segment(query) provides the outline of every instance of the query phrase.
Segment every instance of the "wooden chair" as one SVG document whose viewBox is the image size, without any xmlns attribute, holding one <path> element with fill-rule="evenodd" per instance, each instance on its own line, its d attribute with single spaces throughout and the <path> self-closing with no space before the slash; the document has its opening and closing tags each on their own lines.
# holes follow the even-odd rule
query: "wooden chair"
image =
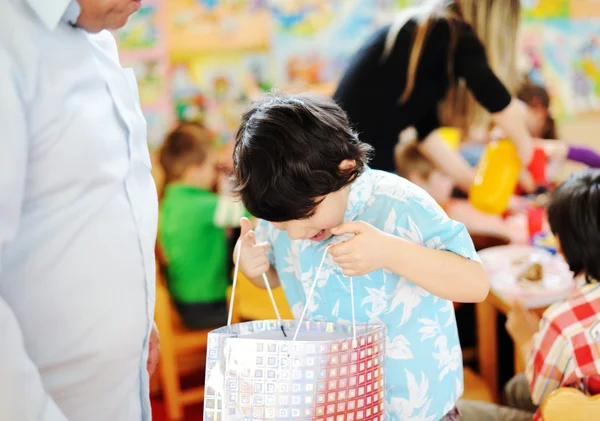
<svg viewBox="0 0 600 421">
<path fill-rule="evenodd" d="M 464 377 L 464 388 L 463 399 L 473 400 L 477 401 L 494 402 L 494 397 L 490 387 L 480 376 L 467 367 L 464 367 L 463 373 Z"/>
<path fill-rule="evenodd" d="M 180 381 L 180 377 L 185 368 L 185 361 L 181 357 L 193 354 L 204 366 L 206 351 L 208 330 L 204 331 L 192 331 L 185 328 L 179 316 L 173 306 L 163 275 L 166 261 L 161 251 L 157 247 L 157 274 L 155 320 L 160 333 L 161 343 L 161 356 L 157 371 L 164 400 L 168 419 L 172 421 L 183 420 L 184 406 L 202 403 L 204 398 L 204 386 L 183 390 Z"/>
<path fill-rule="evenodd" d="M 578 390 L 573 388 L 564 387 L 558 389 L 551 393 L 541 406 L 542 419 L 545 421 L 561 421 L 565 420 L 574 421 L 590 421 L 600 419 L 600 395 L 591 396 L 587 396 Z"/>
</svg>

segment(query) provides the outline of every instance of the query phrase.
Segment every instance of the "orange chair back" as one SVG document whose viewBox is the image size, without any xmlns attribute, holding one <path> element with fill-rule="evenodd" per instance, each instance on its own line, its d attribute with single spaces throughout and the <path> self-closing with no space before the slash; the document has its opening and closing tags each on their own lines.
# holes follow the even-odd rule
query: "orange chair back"
<svg viewBox="0 0 600 421">
<path fill-rule="evenodd" d="M 237 288 L 233 310 L 233 318 L 234 322 L 246 320 L 267 320 L 276 318 L 270 298 L 266 289 L 255 287 L 243 274 L 239 273 L 237 283 Z M 276 303 L 282 319 L 294 319 L 282 287 L 279 287 L 272 290 L 274 297 Z"/>
<path fill-rule="evenodd" d="M 592 396 L 587 396 L 577 389 L 565 387 L 558 389 L 551 393 L 542 405 L 541 410 L 543 421 L 562 421 L 566 420 L 573 421 L 588 421 L 600 419 L 600 395 Z"/>
</svg>

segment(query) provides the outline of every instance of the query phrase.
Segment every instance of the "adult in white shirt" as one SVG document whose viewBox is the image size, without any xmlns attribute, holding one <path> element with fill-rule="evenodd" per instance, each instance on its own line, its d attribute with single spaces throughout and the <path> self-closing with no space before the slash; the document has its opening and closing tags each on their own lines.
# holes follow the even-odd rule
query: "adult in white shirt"
<svg viewBox="0 0 600 421">
<path fill-rule="evenodd" d="M 147 369 L 154 305 L 154 248 L 157 220 L 157 200 L 146 141 L 146 125 L 140 109 L 135 78 L 131 70 L 120 67 L 115 41 L 107 30 L 123 26 L 130 15 L 141 7 L 137 0 L 0 0 L 0 421 L 134 421 L 150 419 Z"/>
</svg>

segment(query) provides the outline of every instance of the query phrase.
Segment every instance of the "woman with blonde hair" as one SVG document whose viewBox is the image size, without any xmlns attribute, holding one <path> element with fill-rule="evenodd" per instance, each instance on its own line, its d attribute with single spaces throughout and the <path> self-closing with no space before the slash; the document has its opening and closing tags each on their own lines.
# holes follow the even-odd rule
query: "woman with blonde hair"
<svg viewBox="0 0 600 421">
<path fill-rule="evenodd" d="M 520 12 L 520 0 L 432 0 L 421 6 L 403 11 L 393 23 L 377 31 L 356 54 L 346 71 L 334 95 L 334 99 L 348 114 L 362 140 L 374 146 L 375 154 L 370 165 L 374 168 L 394 172 L 394 150 L 400 131 L 412 125 L 418 130 L 419 149 L 433 164 L 452 178 L 461 189 L 468 190 L 473 178 L 473 171 L 457 152 L 453 151 L 435 130 L 441 126 L 454 126 L 466 131 L 469 127 L 488 123 L 490 118 L 514 141 L 523 165 L 530 163 L 532 151 L 532 140 L 526 126 L 522 110 L 512 95 L 519 83 L 516 67 L 516 41 Z"/>
</svg>

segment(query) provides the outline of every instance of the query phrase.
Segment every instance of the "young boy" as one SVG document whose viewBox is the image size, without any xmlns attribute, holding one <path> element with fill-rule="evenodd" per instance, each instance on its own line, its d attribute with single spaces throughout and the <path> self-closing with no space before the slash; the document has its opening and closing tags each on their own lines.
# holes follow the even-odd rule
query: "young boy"
<svg viewBox="0 0 600 421">
<path fill-rule="evenodd" d="M 282 285 L 295 316 L 299 317 L 314 279 L 315 271 L 330 244 L 313 300 L 308 305 L 310 319 L 347 323 L 352 319 L 348 277 L 353 277 L 357 323 L 383 323 L 387 328 L 386 355 L 386 420 L 458 420 L 455 403 L 462 393 L 462 361 L 452 301 L 483 301 L 489 289 L 487 278 L 464 226 L 448 218 L 434 200 L 421 189 L 394 174 L 372 170 L 366 165 L 371 147 L 359 141 L 358 136 L 351 128 L 345 113 L 330 99 L 307 95 L 267 97 L 244 115 L 237 135 L 234 157 L 237 191 L 249 212 L 260 219 L 254 234 L 248 220 L 243 219 L 240 269 L 255 285 L 262 286 L 261 274 L 266 273 L 272 285 Z"/>
<path fill-rule="evenodd" d="M 541 419 L 538 407 L 553 391 L 560 387 L 574 387 L 590 395 L 600 394 L 600 282 L 600 182 L 600 170 L 588 170 L 572 176 L 557 189 L 548 208 L 550 226 L 560 245 L 560 249 L 573 273 L 584 281 L 571 297 L 548 308 L 541 319 L 533 312 L 525 310 L 517 303 L 508 317 L 506 326 L 515 343 L 527 361 L 526 373 L 517 376 L 510 381 L 505 392 L 507 407 L 477 402 L 464 401 L 459 404 L 465 420 L 509 420 L 520 421 Z"/>
<path fill-rule="evenodd" d="M 168 287 L 175 305 L 186 326 L 192 329 L 200 329 L 223 326 L 227 320 L 226 291 L 229 284 L 228 266 L 227 227 L 237 226 L 240 218 L 244 213 L 243 205 L 228 194 L 228 181 L 224 176 L 220 179 L 217 169 L 218 155 L 209 131 L 196 123 L 183 123 L 166 137 L 160 153 L 160 161 L 165 173 L 166 186 L 160 209 L 159 230 L 159 240 L 167 259 Z M 220 181 L 220 193 L 212 192 Z"/>
<path fill-rule="evenodd" d="M 450 178 L 435 168 L 431 162 L 421 153 L 415 140 L 401 135 L 401 141 L 395 146 L 395 162 L 399 175 L 414 183 L 428 192 L 444 209 L 449 217 L 463 223 L 470 234 L 492 235 L 505 238 L 512 243 L 523 244 L 528 242 L 527 228 L 514 220 L 504 220 L 498 216 L 486 214 L 472 207 L 468 201 L 464 199 L 452 198 L 452 192 L 454 185 Z"/>
</svg>

